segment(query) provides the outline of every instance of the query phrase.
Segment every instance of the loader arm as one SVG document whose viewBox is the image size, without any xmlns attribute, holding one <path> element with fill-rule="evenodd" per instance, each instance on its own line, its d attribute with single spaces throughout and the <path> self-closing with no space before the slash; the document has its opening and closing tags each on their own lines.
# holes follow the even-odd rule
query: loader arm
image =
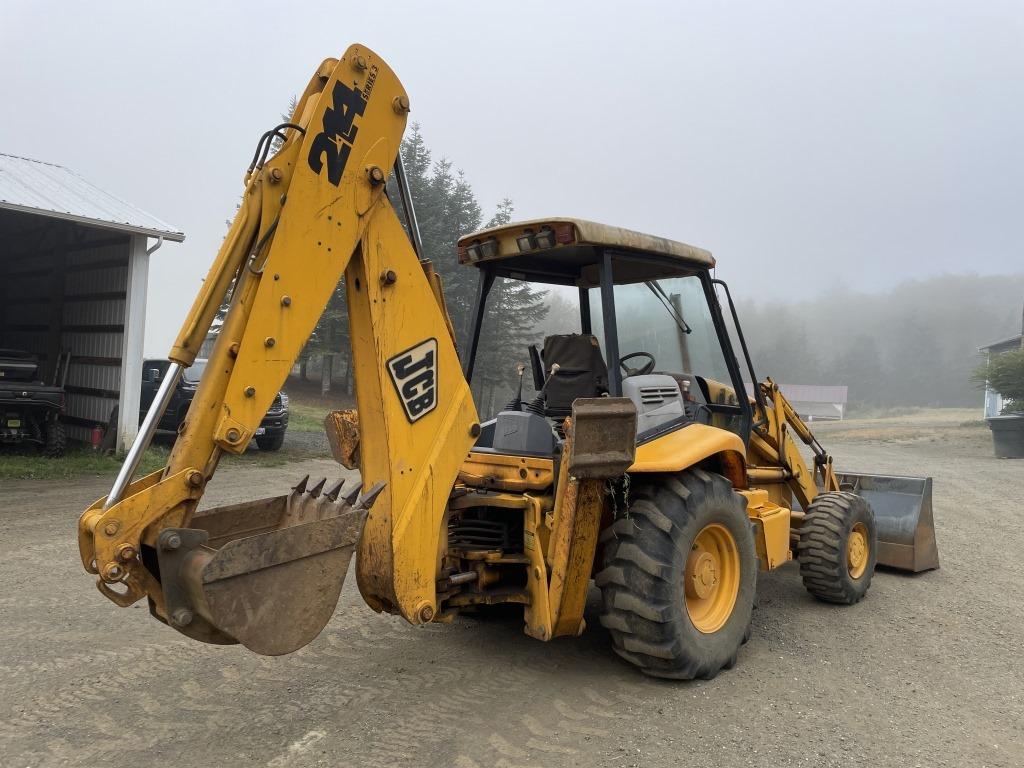
<svg viewBox="0 0 1024 768">
<path fill-rule="evenodd" d="M 100 591 L 122 606 L 148 596 L 153 614 L 192 637 L 210 642 L 241 642 L 257 652 L 276 654 L 296 649 L 316 636 L 334 609 L 352 550 L 358 546 L 359 585 L 371 606 L 400 613 L 412 622 L 429 621 L 436 609 L 435 576 L 445 506 L 460 463 L 475 439 L 477 416 L 459 362 L 436 276 L 427 262 L 420 261 L 384 191 L 388 173 L 396 163 L 409 109 L 408 97 L 392 70 L 373 52 L 355 44 L 339 59 L 327 59 L 315 72 L 289 122 L 264 135 L 246 177 L 244 196 L 236 217 L 169 354 L 172 365 L 164 385 L 192 363 L 219 306 L 230 288 L 229 308 L 192 405 L 163 470 L 132 482 L 134 466 L 160 416 L 150 413 L 110 495 L 92 504 L 79 519 L 79 546 L 85 570 L 98 575 Z M 360 427 L 362 493 L 302 483 L 281 497 L 197 512 L 198 505 L 223 453 L 243 453 L 275 395 L 282 385 L 342 275 L 346 281 Z M 284 140 L 276 154 L 266 159 L 275 134 Z"/>
<path fill-rule="evenodd" d="M 759 385 L 759 396 L 752 402 L 756 416 L 754 430 L 751 435 L 747 476 L 753 486 L 763 486 L 778 483 L 786 484 L 805 512 L 818 493 L 844 490 L 858 494 L 870 504 L 877 529 L 877 564 L 905 571 L 916 572 L 938 568 L 939 564 L 932 509 L 932 481 L 930 477 L 889 476 L 835 471 L 832 459 L 774 382 L 769 378 Z M 813 451 L 814 470 L 808 467 L 793 438 L 793 433 Z M 803 512 L 793 511 L 794 517 L 803 520 Z"/>
<path fill-rule="evenodd" d="M 788 486 L 804 510 L 820 491 L 839 491 L 839 482 L 833 467 L 832 457 L 819 442 L 772 379 L 768 378 L 759 384 L 760 396 L 751 400 L 755 411 L 755 424 L 750 441 L 752 461 L 748 461 L 748 474 L 755 485 L 782 481 Z M 808 467 L 793 437 L 793 433 L 813 451 L 814 468 Z"/>
</svg>

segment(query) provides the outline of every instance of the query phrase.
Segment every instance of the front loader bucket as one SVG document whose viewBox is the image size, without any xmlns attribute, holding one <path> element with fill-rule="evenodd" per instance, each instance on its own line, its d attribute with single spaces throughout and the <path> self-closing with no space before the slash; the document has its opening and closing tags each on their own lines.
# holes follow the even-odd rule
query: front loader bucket
<svg viewBox="0 0 1024 768">
<path fill-rule="evenodd" d="M 932 509 L 932 478 L 891 476 L 849 473 L 837 473 L 841 489 L 852 491 L 865 499 L 873 509 L 876 522 L 878 545 L 877 563 L 881 565 L 912 572 L 917 572 L 938 568 L 939 564 Z"/>
<path fill-rule="evenodd" d="M 157 539 L 157 557 L 168 623 L 186 635 L 210 643 L 238 643 L 262 655 L 281 655 L 294 651 L 313 641 L 333 615 L 367 510 L 383 487 L 380 483 L 361 497 L 357 488 L 342 497 L 342 482 L 324 492 L 325 480 L 308 488 L 308 478 L 299 483 L 291 494 L 206 510 L 195 515 L 189 528 L 165 528 Z"/>
</svg>

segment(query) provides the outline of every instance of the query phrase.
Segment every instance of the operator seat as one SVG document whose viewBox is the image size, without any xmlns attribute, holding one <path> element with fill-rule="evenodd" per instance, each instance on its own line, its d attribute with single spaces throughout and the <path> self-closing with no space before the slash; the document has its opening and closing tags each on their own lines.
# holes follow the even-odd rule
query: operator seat
<svg viewBox="0 0 1024 768">
<path fill-rule="evenodd" d="M 562 334 L 545 337 L 542 357 L 545 371 L 549 371 L 555 363 L 560 367 L 550 378 L 545 389 L 545 415 L 552 418 L 563 418 L 571 415 L 571 407 L 574 399 L 600 396 L 608 392 L 608 371 L 596 337 L 589 334 Z"/>
</svg>

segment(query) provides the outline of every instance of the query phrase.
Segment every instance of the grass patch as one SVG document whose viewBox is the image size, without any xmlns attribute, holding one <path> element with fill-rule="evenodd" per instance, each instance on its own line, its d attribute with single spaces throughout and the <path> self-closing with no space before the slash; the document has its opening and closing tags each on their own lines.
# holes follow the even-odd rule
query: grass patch
<svg viewBox="0 0 1024 768">
<path fill-rule="evenodd" d="M 253 442 L 244 454 L 238 455 L 224 454 L 221 459 L 219 467 L 234 465 L 260 467 L 278 467 L 293 462 L 325 457 L 323 453 L 317 446 L 308 444 L 304 441 L 289 442 L 286 436 L 286 443 L 280 450 L 269 452 L 260 451 Z"/>
<path fill-rule="evenodd" d="M 964 428 L 986 428 L 989 426 L 984 418 L 980 419 L 971 420 L 960 422 L 959 427 Z"/>
<path fill-rule="evenodd" d="M 52 459 L 30 453 L 0 453 L 0 479 L 39 479 L 43 480 L 66 479 L 86 475 L 115 475 L 122 464 L 121 459 L 84 447 L 71 449 L 60 459 Z M 136 476 L 143 476 L 165 466 L 169 451 L 161 446 L 153 446 L 145 453 Z"/>
<path fill-rule="evenodd" d="M 879 427 L 860 428 L 849 430 L 838 430 L 829 433 L 828 438 L 836 440 L 847 440 L 857 442 L 911 442 L 927 438 L 934 435 L 935 430 L 918 430 L 896 427 Z"/>
<path fill-rule="evenodd" d="M 84 447 L 70 448 L 65 455 L 58 459 L 51 459 L 31 452 L 0 452 L 0 480 L 59 480 L 85 476 L 108 476 L 112 479 L 121 467 L 123 459 Z M 322 457 L 320 451 L 304 445 L 290 445 L 286 444 L 280 451 L 264 452 L 253 446 L 240 456 L 226 454 L 221 458 L 220 467 L 236 464 L 258 467 L 278 467 L 294 461 Z M 159 433 L 153 445 L 147 450 L 134 477 L 138 478 L 165 467 L 173 440 Z"/>
<path fill-rule="evenodd" d="M 325 403 L 310 404 L 304 403 L 297 403 L 293 400 L 289 406 L 289 418 L 288 429 L 299 432 L 314 433 L 324 432 L 324 419 L 327 413 L 332 409 L 330 405 Z"/>
<path fill-rule="evenodd" d="M 860 404 L 849 404 L 846 415 L 847 419 L 867 420 L 888 419 L 912 416 L 920 413 L 927 409 L 914 406 L 868 406 Z"/>
</svg>

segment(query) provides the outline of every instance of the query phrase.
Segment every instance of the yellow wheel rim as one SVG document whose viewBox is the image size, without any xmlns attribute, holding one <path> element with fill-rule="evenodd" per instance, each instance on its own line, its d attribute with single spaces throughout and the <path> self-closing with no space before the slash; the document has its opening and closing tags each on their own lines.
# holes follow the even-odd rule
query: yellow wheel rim
<svg viewBox="0 0 1024 768">
<path fill-rule="evenodd" d="M 869 558 L 869 547 L 867 529 L 864 523 L 859 522 L 854 525 L 848 538 L 846 550 L 847 567 L 850 576 L 854 579 L 860 578 L 866 569 Z"/>
<path fill-rule="evenodd" d="M 707 634 L 716 632 L 727 622 L 733 611 L 738 595 L 740 580 L 740 558 L 734 538 L 727 528 L 717 523 L 704 527 L 694 539 L 686 564 L 685 575 L 685 606 L 692 624 L 701 632 Z"/>
</svg>

